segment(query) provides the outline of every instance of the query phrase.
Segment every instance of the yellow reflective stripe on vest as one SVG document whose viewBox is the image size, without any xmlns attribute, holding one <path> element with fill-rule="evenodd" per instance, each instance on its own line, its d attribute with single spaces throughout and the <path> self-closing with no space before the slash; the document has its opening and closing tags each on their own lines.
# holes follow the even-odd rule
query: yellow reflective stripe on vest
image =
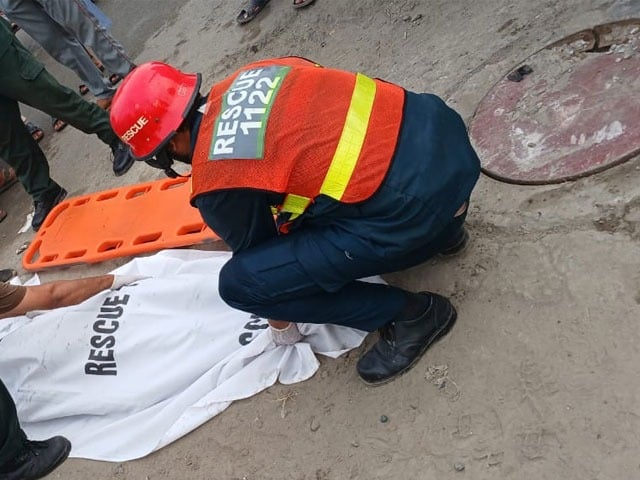
<svg viewBox="0 0 640 480">
<path fill-rule="evenodd" d="M 349 108 L 346 117 L 344 127 L 331 163 L 322 185 L 319 193 L 326 195 L 337 200 L 341 199 L 351 178 L 361 151 L 367 131 L 375 97 L 376 89 L 376 82 L 370 78 L 358 73 L 356 77 L 356 81 Z M 279 211 L 292 213 L 292 219 L 302 214 L 311 202 L 310 198 L 292 194 L 287 194 Z"/>
<path fill-rule="evenodd" d="M 350 104 L 341 136 L 326 176 L 319 192 L 337 200 L 341 199 L 346 189 L 354 170 L 362 148 L 367 131 L 372 110 L 376 91 L 376 84 L 374 80 L 360 73 L 356 74 L 356 81 Z"/>
<path fill-rule="evenodd" d="M 280 211 L 290 213 L 294 216 L 299 216 L 304 212 L 311 201 L 311 199 L 309 198 L 292 194 L 287 194 L 280 208 Z"/>
</svg>

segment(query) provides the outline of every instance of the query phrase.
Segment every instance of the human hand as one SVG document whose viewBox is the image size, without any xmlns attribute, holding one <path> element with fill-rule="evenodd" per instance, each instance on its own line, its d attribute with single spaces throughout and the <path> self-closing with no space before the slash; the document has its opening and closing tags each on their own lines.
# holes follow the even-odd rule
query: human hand
<svg viewBox="0 0 640 480">
<path fill-rule="evenodd" d="M 292 345 L 299 342 L 304 338 L 300 331 L 295 323 L 290 323 L 283 329 L 278 329 L 271 326 L 270 328 L 273 340 L 276 345 Z"/>
</svg>

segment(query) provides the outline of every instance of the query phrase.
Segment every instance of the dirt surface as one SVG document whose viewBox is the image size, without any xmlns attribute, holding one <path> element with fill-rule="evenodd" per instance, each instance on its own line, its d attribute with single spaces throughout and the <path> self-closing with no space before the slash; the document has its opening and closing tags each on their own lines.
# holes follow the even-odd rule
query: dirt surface
<svg viewBox="0 0 640 480">
<path fill-rule="evenodd" d="M 605 172 L 571 183 L 542 187 L 506 185 L 483 176 L 473 196 L 468 223 L 473 242 L 460 258 L 434 262 L 386 277 L 388 281 L 413 289 L 430 289 L 450 296 L 460 312 L 453 332 L 431 349 L 411 372 L 386 386 L 371 389 L 359 381 L 354 366 L 364 347 L 337 360 L 324 360 L 315 378 L 298 385 L 274 387 L 250 399 L 239 402 L 191 434 L 144 459 L 120 464 L 70 459 L 50 477 L 64 479 L 289 479 L 296 480 L 371 479 L 540 479 L 599 480 L 640 478 L 640 380 L 638 376 L 640 299 L 640 161 L 636 158 Z M 440 94 L 468 120 L 482 97 L 500 77 L 538 49 L 573 32 L 613 20 L 640 16 L 640 1 L 546 0 L 483 0 L 472 2 L 435 0 L 357 1 L 319 0 L 308 9 L 294 10 L 288 1 L 273 0 L 255 21 L 240 28 L 234 20 L 242 3 L 217 0 L 138 2 L 104 0 L 97 2 L 114 20 L 114 31 L 139 62 L 156 59 L 203 74 L 205 90 L 224 75 L 253 59 L 289 54 L 302 55 L 326 65 L 355 70 L 394 81 L 410 89 Z M 111 175 L 107 147 L 70 127 L 60 134 L 49 133 L 45 146 L 55 178 L 74 194 L 160 177 L 140 164 L 119 180 Z M 11 213 L 1 225 L 3 267 L 20 267 L 16 249 L 33 234 L 16 234 L 31 206 L 28 198 L 18 186 L 0 195 L 0 205 Z M 107 271 L 119 262 L 48 272 L 43 278 L 63 278 Z M 71 86 L 80 83 L 66 72 L 62 75 Z"/>
</svg>

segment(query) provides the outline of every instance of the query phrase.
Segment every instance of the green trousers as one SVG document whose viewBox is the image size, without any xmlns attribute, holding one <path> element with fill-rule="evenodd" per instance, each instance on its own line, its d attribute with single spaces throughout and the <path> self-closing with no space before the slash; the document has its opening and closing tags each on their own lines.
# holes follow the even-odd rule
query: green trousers
<svg viewBox="0 0 640 480">
<path fill-rule="evenodd" d="M 49 166 L 44 154 L 22 122 L 18 102 L 31 106 L 65 122 L 88 134 L 95 134 L 107 145 L 114 146 L 119 140 L 109 123 L 108 113 L 93 103 L 87 102 L 72 90 L 60 84 L 44 67 L 19 41 L 12 33 L 6 21 L 0 19 L 0 157 L 15 169 L 18 179 L 28 193 L 36 201 L 46 198 L 58 189 L 57 185 L 50 177 Z"/>
</svg>

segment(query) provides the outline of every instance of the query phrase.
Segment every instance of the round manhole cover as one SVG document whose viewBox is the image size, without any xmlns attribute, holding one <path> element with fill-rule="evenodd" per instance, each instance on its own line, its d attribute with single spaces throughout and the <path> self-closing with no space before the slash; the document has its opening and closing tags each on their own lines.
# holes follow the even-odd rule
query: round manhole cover
<svg viewBox="0 0 640 480">
<path fill-rule="evenodd" d="M 556 183 L 581 177 L 603 170 L 640 154 L 640 18 L 598 26 L 579 32 L 544 48 L 525 60 L 507 76 L 498 82 L 480 103 L 470 123 L 470 135 L 482 161 L 483 171 L 490 176 L 510 183 L 531 184 Z"/>
</svg>

